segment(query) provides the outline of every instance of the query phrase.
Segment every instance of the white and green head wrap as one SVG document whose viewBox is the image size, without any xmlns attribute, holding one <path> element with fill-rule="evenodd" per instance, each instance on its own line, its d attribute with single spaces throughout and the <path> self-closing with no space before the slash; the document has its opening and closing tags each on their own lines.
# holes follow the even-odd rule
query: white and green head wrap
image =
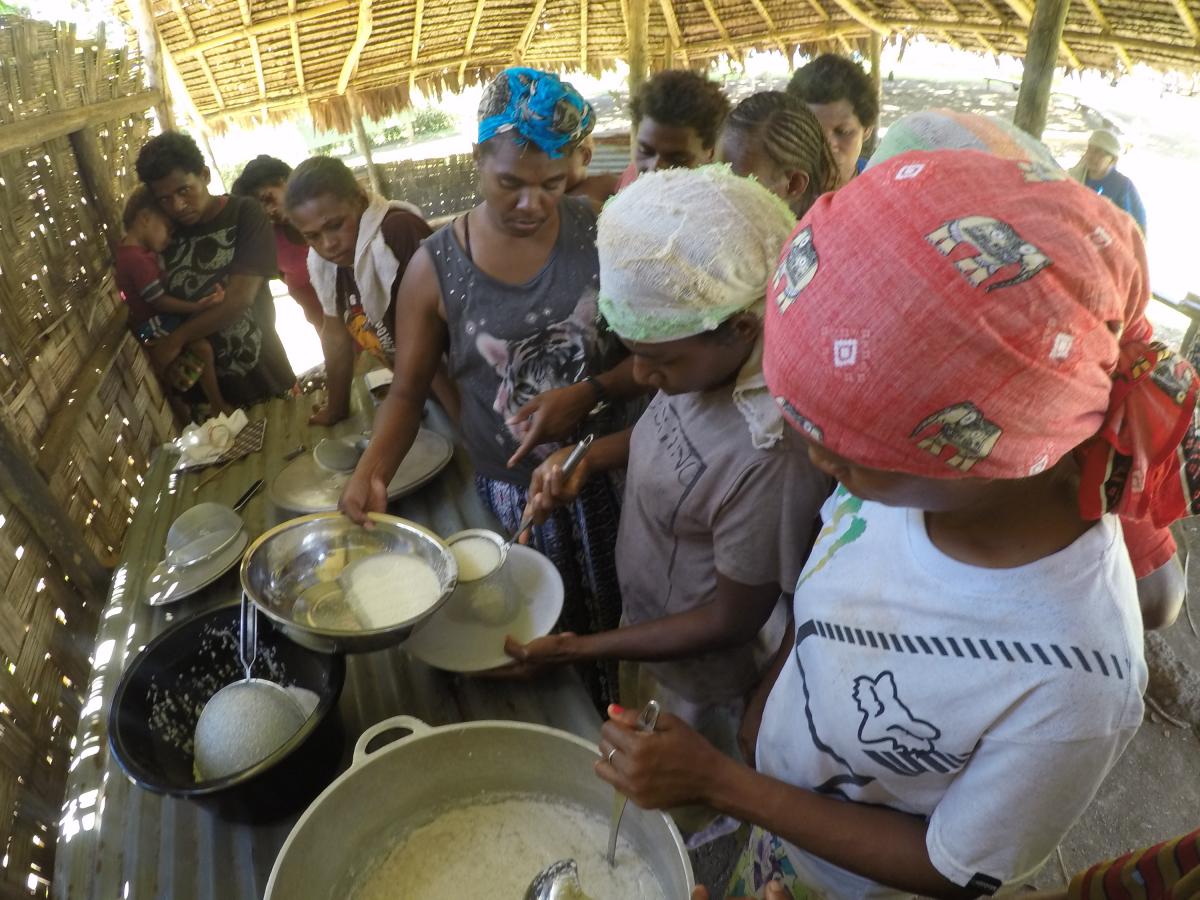
<svg viewBox="0 0 1200 900">
<path fill-rule="evenodd" d="M 672 169 L 640 177 L 606 204 L 599 218 L 597 244 L 600 268 L 600 308 L 611 328 L 624 339 L 657 344 L 712 331 L 732 315 L 747 310 L 763 299 L 782 247 L 795 226 L 795 217 L 787 205 L 757 182 L 734 174 L 727 165 L 709 165 L 694 169 Z"/>
<path fill-rule="evenodd" d="M 599 218 L 597 244 L 600 268 L 600 309 L 611 328 L 625 340 L 658 344 L 710 332 L 736 313 L 750 311 L 762 317 L 764 298 L 781 250 L 797 222 L 787 204 L 756 181 L 735 175 L 727 165 L 709 165 L 694 169 L 674 169 L 641 176 L 606 204 Z M 749 426 L 755 448 L 770 448 L 782 436 L 782 420 L 761 376 L 761 340 L 734 382 L 733 398 Z"/>
</svg>

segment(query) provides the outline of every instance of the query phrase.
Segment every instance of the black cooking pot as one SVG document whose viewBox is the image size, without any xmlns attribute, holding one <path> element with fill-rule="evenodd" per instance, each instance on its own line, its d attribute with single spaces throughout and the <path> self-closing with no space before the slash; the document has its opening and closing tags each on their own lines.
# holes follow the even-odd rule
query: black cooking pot
<svg viewBox="0 0 1200 900">
<path fill-rule="evenodd" d="M 193 775 L 192 741 L 197 720 L 207 700 L 223 686 L 245 677 L 237 653 L 239 606 L 233 605 L 202 613 L 177 624 L 156 637 L 126 668 L 114 696 L 108 722 L 110 746 L 116 759 L 133 782 L 143 788 L 212 805 L 224 817 L 244 821 L 268 821 L 302 810 L 337 774 L 344 744 L 344 733 L 335 709 L 345 678 L 344 658 L 311 651 L 288 640 L 262 617 L 258 629 L 258 656 L 252 675 L 313 692 L 319 699 L 315 710 L 294 737 L 258 765 L 225 778 L 198 782 Z"/>
</svg>

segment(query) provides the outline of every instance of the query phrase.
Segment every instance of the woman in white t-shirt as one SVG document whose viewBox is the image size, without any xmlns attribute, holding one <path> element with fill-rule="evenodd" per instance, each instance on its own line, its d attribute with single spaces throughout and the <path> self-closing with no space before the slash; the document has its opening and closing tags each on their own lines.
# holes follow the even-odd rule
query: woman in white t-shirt
<svg viewBox="0 0 1200 900">
<path fill-rule="evenodd" d="M 1146 671 L 1134 578 L 1114 512 L 1169 522 L 1194 492 L 1174 453 L 1194 410 L 1196 388 L 1191 367 L 1159 345 L 1150 345 L 1144 311 L 1149 293 L 1144 245 L 1133 221 L 1067 179 L 974 150 L 902 153 L 816 203 L 786 245 L 768 297 L 764 370 L 771 392 L 807 443 L 812 462 L 842 483 L 822 512 L 825 525 L 796 588 L 794 640 L 785 646 L 758 734 L 756 771 L 720 755 L 675 717 L 662 716 L 655 734 L 636 733 L 631 712 L 616 710 L 604 727 L 597 773 L 644 807 L 701 801 L 757 825 L 730 895 L 760 892 L 771 877 L 783 878 L 798 897 L 979 896 L 1019 883 L 1041 865 L 1086 806 L 1141 722 Z"/>
</svg>

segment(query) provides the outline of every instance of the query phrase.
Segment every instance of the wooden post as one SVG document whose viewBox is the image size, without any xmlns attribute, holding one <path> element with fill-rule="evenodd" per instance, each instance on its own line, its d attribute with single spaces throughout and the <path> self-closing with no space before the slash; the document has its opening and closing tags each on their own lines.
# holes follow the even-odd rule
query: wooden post
<svg viewBox="0 0 1200 900">
<path fill-rule="evenodd" d="M 128 5 L 138 37 L 138 42 L 146 69 L 148 86 L 151 90 L 160 92 L 161 98 L 154 106 L 161 130 L 174 130 L 176 126 L 163 61 L 164 52 L 156 25 L 150 0 L 130 0 Z"/>
<path fill-rule="evenodd" d="M 111 252 L 115 255 L 121 236 L 122 212 L 113 189 L 111 167 L 103 157 L 99 142 L 91 126 L 70 133 L 69 137 L 83 185 L 91 195 Z"/>
<path fill-rule="evenodd" d="M 628 20 L 627 24 L 628 54 L 627 61 L 629 66 L 628 85 L 630 100 L 638 93 L 647 76 L 648 62 L 647 51 L 648 11 L 647 0 L 628 0 Z M 636 141 L 636 124 L 631 130 L 631 149 Z"/>
<path fill-rule="evenodd" d="M 881 99 L 882 95 L 881 58 L 882 40 L 879 34 L 873 31 L 868 36 L 869 53 L 871 66 L 870 76 L 875 94 L 877 99 Z"/>
<path fill-rule="evenodd" d="M 354 141 L 359 154 L 363 157 L 370 187 L 375 194 L 386 197 L 381 176 L 372 156 L 369 140 L 363 123 L 361 102 L 355 92 L 347 91 L 346 95 L 350 109 Z"/>
<path fill-rule="evenodd" d="M 1013 124 L 1040 140 L 1045 125 L 1053 76 L 1067 16 L 1070 0 L 1037 0 L 1029 27 L 1023 72 Z"/>
<path fill-rule="evenodd" d="M 30 526 L 75 585 L 91 599 L 103 597 L 107 593 L 109 574 L 87 544 L 78 525 L 66 516 L 61 505 L 51 493 L 47 483 L 31 463 L 25 449 L 6 421 L 0 416 L 0 490 L 13 506 L 23 511 Z"/>
</svg>

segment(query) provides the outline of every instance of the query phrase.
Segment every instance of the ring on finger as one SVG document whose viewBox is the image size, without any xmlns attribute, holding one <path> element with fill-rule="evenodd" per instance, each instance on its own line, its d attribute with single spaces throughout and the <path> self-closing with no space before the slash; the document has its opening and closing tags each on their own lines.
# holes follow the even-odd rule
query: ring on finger
<svg viewBox="0 0 1200 900">
<path fill-rule="evenodd" d="M 605 760 L 611 765 L 614 757 L 618 749 L 614 747 L 609 751 Z"/>
</svg>

